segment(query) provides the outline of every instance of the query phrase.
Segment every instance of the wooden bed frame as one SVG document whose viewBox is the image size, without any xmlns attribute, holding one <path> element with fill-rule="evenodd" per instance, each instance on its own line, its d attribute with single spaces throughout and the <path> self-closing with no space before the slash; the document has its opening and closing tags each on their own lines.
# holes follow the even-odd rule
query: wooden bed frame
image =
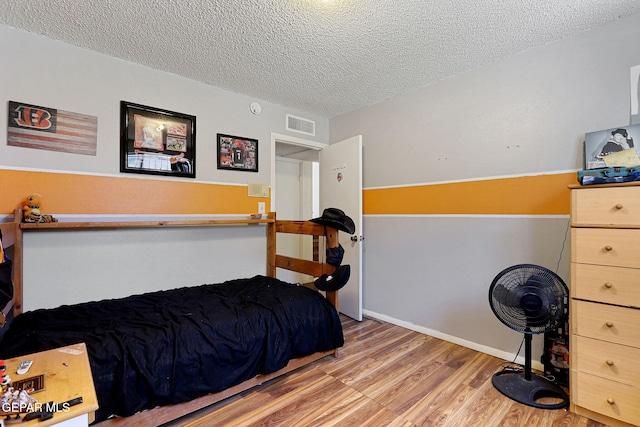
<svg viewBox="0 0 640 427">
<path fill-rule="evenodd" d="M 338 247 L 338 230 L 308 221 L 277 220 L 274 212 L 268 214 L 266 219 L 159 221 L 103 222 L 77 222 L 27 223 L 21 222 L 23 212 L 17 208 L 14 212 L 14 223 L 2 223 L 3 241 L 7 247 L 13 242 L 14 290 L 13 312 L 15 316 L 23 312 L 23 233 L 43 229 L 86 230 L 95 229 L 144 228 L 197 227 L 240 225 L 266 225 L 267 249 L 267 258 L 266 275 L 275 278 L 277 267 L 317 277 L 326 274 L 330 275 L 336 268 L 326 263 L 300 259 L 276 254 L 276 236 L 278 232 L 326 237 L 325 247 Z M 99 423 L 100 426 L 124 426 L 157 425 L 168 422 L 208 406 L 325 357 L 331 355 L 338 357 L 338 348 L 291 360 L 285 368 L 267 375 L 260 375 L 223 391 L 207 395 L 188 402 L 146 410 L 126 418 L 112 418 Z M 338 291 L 326 292 L 326 297 L 338 310 Z M 314 289 L 314 284 L 304 284 Z"/>
</svg>

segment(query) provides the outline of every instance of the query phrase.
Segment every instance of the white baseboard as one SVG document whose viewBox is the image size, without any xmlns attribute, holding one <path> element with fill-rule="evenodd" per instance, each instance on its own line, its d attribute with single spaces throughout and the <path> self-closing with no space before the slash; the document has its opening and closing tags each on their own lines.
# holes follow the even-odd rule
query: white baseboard
<svg viewBox="0 0 640 427">
<path fill-rule="evenodd" d="M 421 326 L 413 324 L 409 322 L 399 320 L 386 315 L 381 314 L 367 310 L 362 310 L 365 316 L 389 323 L 411 330 L 462 346 L 511 362 L 515 357 L 515 362 L 521 365 L 525 365 L 525 360 L 523 356 L 518 356 L 517 359 L 515 354 L 483 345 Z M 542 363 L 537 360 L 531 360 L 531 367 L 535 370 L 544 371 L 544 367 Z"/>
</svg>

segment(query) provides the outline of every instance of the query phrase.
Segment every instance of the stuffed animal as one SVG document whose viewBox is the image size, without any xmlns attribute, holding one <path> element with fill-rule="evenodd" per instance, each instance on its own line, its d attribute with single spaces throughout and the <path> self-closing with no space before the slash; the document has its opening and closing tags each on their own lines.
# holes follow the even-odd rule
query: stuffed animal
<svg viewBox="0 0 640 427">
<path fill-rule="evenodd" d="M 28 197 L 24 202 L 23 211 L 23 222 L 38 223 L 58 222 L 57 219 L 50 215 L 45 215 L 40 212 L 41 202 L 41 196 L 38 194 L 33 194 Z"/>
</svg>

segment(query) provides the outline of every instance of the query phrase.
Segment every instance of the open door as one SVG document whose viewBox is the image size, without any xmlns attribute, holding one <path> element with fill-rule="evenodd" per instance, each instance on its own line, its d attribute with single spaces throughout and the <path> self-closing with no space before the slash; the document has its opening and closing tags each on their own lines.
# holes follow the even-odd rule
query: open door
<svg viewBox="0 0 640 427">
<path fill-rule="evenodd" d="M 351 275 L 347 284 L 340 290 L 339 303 L 339 311 L 344 314 L 358 321 L 362 321 L 362 250 L 363 240 L 362 215 L 362 136 L 358 135 L 343 141 L 335 143 L 323 148 L 320 152 L 320 213 L 326 208 L 333 207 L 343 210 L 354 222 L 356 226 L 355 234 L 351 236 L 343 232 L 339 232 L 339 241 L 345 252 L 342 264 L 349 264 L 351 268 Z"/>
</svg>

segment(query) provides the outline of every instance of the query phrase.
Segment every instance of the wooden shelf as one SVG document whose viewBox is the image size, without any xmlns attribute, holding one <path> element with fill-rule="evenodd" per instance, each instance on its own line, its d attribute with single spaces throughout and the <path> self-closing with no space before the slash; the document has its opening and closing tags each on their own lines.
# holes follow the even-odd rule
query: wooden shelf
<svg viewBox="0 0 640 427">
<path fill-rule="evenodd" d="M 19 228 L 23 230 L 44 229 L 77 229 L 82 228 L 86 229 L 121 228 L 142 228 L 175 227 L 187 227 L 191 226 L 195 227 L 210 226 L 238 225 L 267 224 L 275 223 L 274 219 L 268 218 L 266 219 L 250 219 L 244 220 L 240 219 L 234 220 L 230 219 L 210 220 L 171 220 L 149 221 L 135 221 L 119 222 L 115 221 L 99 222 L 62 222 L 40 223 L 19 223 Z"/>
</svg>

